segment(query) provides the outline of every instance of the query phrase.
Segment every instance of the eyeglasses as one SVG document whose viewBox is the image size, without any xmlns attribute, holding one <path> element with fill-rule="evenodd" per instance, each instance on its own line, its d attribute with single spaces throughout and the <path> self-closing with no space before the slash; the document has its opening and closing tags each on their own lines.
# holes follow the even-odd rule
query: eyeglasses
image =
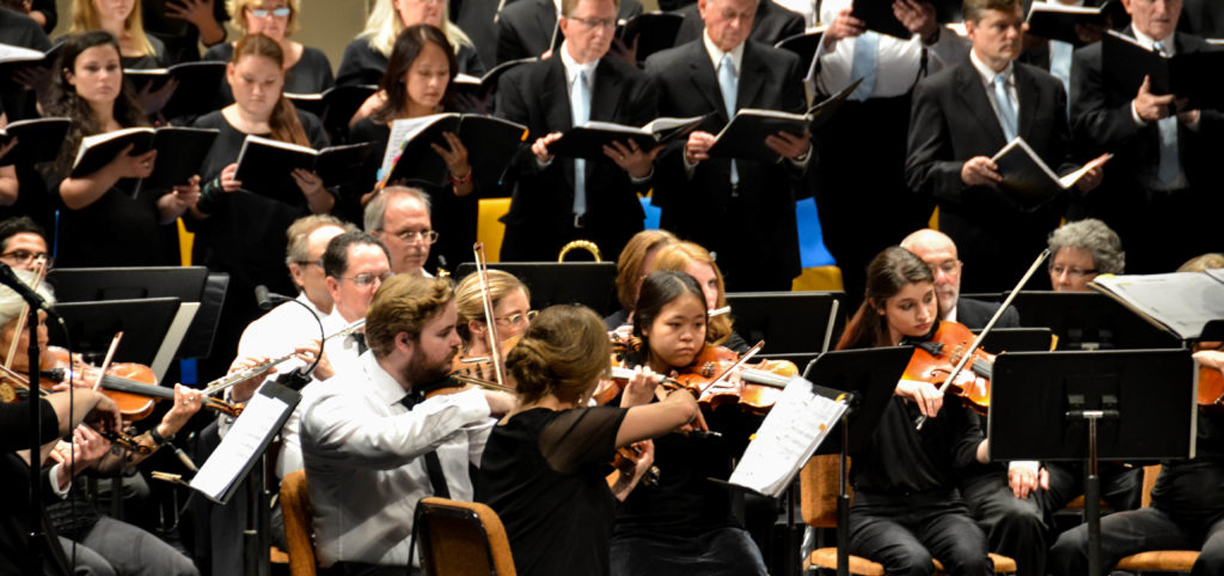
<svg viewBox="0 0 1224 576">
<path fill-rule="evenodd" d="M 388 271 L 380 274 L 369 274 L 371 273 L 362 274 L 352 277 L 341 277 L 340 280 L 348 280 L 359 287 L 365 287 L 373 285 L 377 283 L 385 282 L 389 278 L 395 275 L 393 272 Z"/>
<path fill-rule="evenodd" d="M 417 231 L 417 230 L 406 229 L 399 232 L 391 233 L 405 243 L 412 244 L 416 242 L 419 237 L 425 244 L 434 244 L 438 239 L 440 233 L 429 229 Z"/>
<path fill-rule="evenodd" d="M 588 28 L 594 29 L 597 28 L 614 28 L 617 22 L 615 18 L 587 18 L 567 17 L 567 19 L 578 23 Z"/>
<path fill-rule="evenodd" d="M 45 252 L 36 253 L 23 249 L 19 249 L 8 253 L 0 254 L 0 260 L 12 266 L 27 266 L 40 259 L 46 261 L 46 266 L 49 270 L 53 263 L 53 259 L 48 256 Z"/>
<path fill-rule="evenodd" d="M 496 317 L 494 318 L 498 325 L 515 326 L 519 325 L 525 321 L 528 323 L 532 321 L 538 315 L 538 311 L 534 310 L 530 310 L 524 313 L 516 313 L 508 316 Z"/>
<path fill-rule="evenodd" d="M 265 18 L 271 15 L 280 18 L 284 18 L 289 17 L 292 11 L 291 8 L 282 6 L 271 10 L 264 8 L 248 8 L 251 15 L 257 18 Z"/>
<path fill-rule="evenodd" d="M 1074 278 L 1079 279 L 1090 275 L 1094 275 L 1098 273 L 1098 269 L 1082 269 L 1074 267 L 1068 267 L 1061 265 L 1050 265 L 1050 272 L 1055 276 L 1061 276 L 1065 273 L 1070 278 Z"/>
</svg>

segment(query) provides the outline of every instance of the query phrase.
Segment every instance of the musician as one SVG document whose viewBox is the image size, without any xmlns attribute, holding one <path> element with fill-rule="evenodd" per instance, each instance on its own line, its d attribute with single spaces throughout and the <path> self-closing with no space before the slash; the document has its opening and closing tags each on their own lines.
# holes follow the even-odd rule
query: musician
<svg viewBox="0 0 1224 576">
<path fill-rule="evenodd" d="M 456 57 L 458 72 L 480 77 L 486 69 L 468 36 L 457 26 L 450 21 L 448 2 L 429 0 L 376 0 L 367 18 L 364 30 L 346 46 L 336 77 L 336 86 L 361 85 L 377 85 L 386 70 L 390 53 L 397 38 L 404 29 L 419 24 L 429 24 L 443 31 Z"/>
<path fill-rule="evenodd" d="M 392 271 L 396 273 L 433 277 L 425 268 L 432 246 L 441 235 L 433 229 L 431 214 L 431 199 L 426 192 L 418 188 L 399 186 L 388 186 L 374 197 L 364 208 L 364 229 L 382 242 L 387 248 L 391 256 Z"/>
<path fill-rule="evenodd" d="M 573 239 L 593 240 L 605 255 L 618 255 L 630 237 L 643 228 L 644 214 L 637 195 L 650 189 L 653 173 L 652 161 L 657 151 L 640 149 L 635 142 L 618 142 L 604 148 L 605 159 L 555 158 L 548 148 L 564 131 L 592 120 L 639 126 L 655 119 L 657 94 L 654 85 L 644 73 L 620 59 L 606 57 L 614 35 L 619 0 L 563 0 L 559 28 L 566 38 L 556 57 L 515 67 L 502 76 L 496 96 L 496 115 L 527 126 L 538 139 L 514 159 L 509 170 L 515 186 L 509 212 L 502 220 L 506 225 L 501 260 L 545 261 L 554 259 L 562 246 Z"/>
<path fill-rule="evenodd" d="M 794 215 L 795 188 L 811 160 L 810 134 L 797 136 L 783 131 L 766 138 L 762 144 L 783 158 L 779 163 L 708 157 L 715 136 L 710 132 L 696 129 L 685 142 L 672 144 L 657 159 L 658 172 L 652 202 L 662 209 L 661 226 L 718 254 L 719 262 L 733 291 L 768 290 L 790 290 L 792 279 L 799 274 L 798 236 Z M 749 39 L 757 7 L 756 0 L 710 0 L 697 3 L 706 28 L 700 39 L 650 56 L 645 68 L 659 86 L 659 112 L 661 116 L 688 117 L 712 114 L 711 125 L 720 129 L 742 108 L 760 108 L 802 113 L 805 102 L 798 56 Z"/>
<path fill-rule="evenodd" d="M 759 0 L 751 27 L 750 39 L 765 44 L 772 46 L 784 39 L 803 33 L 805 28 L 804 16 L 771 0 Z M 675 41 L 675 45 L 681 45 L 701 38 L 704 26 L 696 1 L 674 11 L 684 17 Z"/>
<path fill-rule="evenodd" d="M 1078 50 L 1075 56 L 1072 95 L 1071 127 L 1077 146 L 1092 154 L 1109 151 L 1115 153 L 1109 177 L 1098 192 L 1084 197 L 1069 216 L 1072 221 L 1090 216 L 1101 219 L 1121 237 L 1128 256 L 1128 269 L 1133 273 L 1167 272 L 1197 253 L 1221 249 L 1221 238 L 1213 231 L 1215 215 L 1224 205 L 1215 192 L 1222 183 L 1217 168 L 1224 114 L 1213 110 L 1192 110 L 1185 99 L 1172 94 L 1154 95 L 1147 81 L 1133 93 L 1123 94 L 1106 83 L 1101 43 Z M 1172 55 L 1212 50 L 1204 39 L 1177 31 L 1183 0 L 1127 0 L 1123 4 L 1133 21 L 1125 33 L 1144 46 Z"/>
<path fill-rule="evenodd" d="M 504 271 L 489 269 L 488 274 L 487 290 L 499 339 L 499 347 L 508 340 L 522 335 L 537 314 L 530 306 L 530 291 L 517 277 Z M 458 318 L 456 329 L 462 340 L 460 355 L 467 357 L 487 357 L 491 354 L 488 324 L 485 312 L 479 273 L 472 273 L 465 277 L 455 288 L 455 296 Z M 491 381 L 490 375 L 478 376 Z"/>
<path fill-rule="evenodd" d="M 617 259 L 617 275 L 615 281 L 617 299 L 623 308 L 604 319 L 605 326 L 611 331 L 629 324 L 630 311 L 636 302 L 641 285 L 647 274 L 652 271 L 653 262 L 660 249 L 678 240 L 672 233 L 662 229 L 646 229 L 632 236 Z"/>
<path fill-rule="evenodd" d="M 850 553 L 881 563 L 888 574 L 932 574 L 932 558 L 938 558 L 950 575 L 993 574 L 985 535 L 972 518 L 956 487 L 956 473 L 974 463 L 986 464 L 988 449 L 975 414 L 956 396 L 945 396 L 932 383 L 901 379 L 875 433 L 860 455 L 855 454 L 851 476 L 855 497 L 850 513 Z M 865 301 L 850 321 L 838 345 L 838 350 L 898 345 L 927 340 L 940 326 L 934 275 L 922 260 L 898 246 L 882 251 L 868 267 Z M 919 413 L 929 418 L 920 431 L 914 425 Z"/>
<path fill-rule="evenodd" d="M 934 203 L 911 192 L 905 181 L 904 168 L 912 89 L 921 78 L 961 62 L 966 56 L 967 42 L 937 22 L 934 4 L 925 0 L 903 0 L 892 3 L 894 15 L 912 34 L 911 38 L 901 39 L 866 30 L 864 22 L 851 16 L 853 0 L 825 0 L 820 4 L 819 21 L 829 23 L 808 76 L 813 92 L 830 96 L 843 90 L 861 76 L 863 82 L 822 129 L 822 137 L 816 140 L 821 163 L 839 168 L 815 171 L 815 191 L 824 242 L 840 268 L 846 293 L 852 301 L 863 293 L 866 266 L 877 253 L 912 231 L 926 226 Z M 877 217 L 874 225 L 866 228 L 854 222 L 859 214 L 872 213 Z M 884 212 L 875 208 L 887 205 L 893 208 Z"/>
<path fill-rule="evenodd" d="M 34 270 L 39 262 L 43 262 L 49 267 L 51 263 L 46 242 L 44 229 L 28 217 L 23 216 L 6 219 L 0 222 L 0 261 L 15 269 Z"/>
<path fill-rule="evenodd" d="M 561 39 L 554 38 L 554 34 L 561 35 L 556 26 L 562 14 L 563 3 L 559 0 L 516 0 L 506 2 L 497 20 L 497 33 L 496 60 L 498 64 L 517 59 L 544 56 L 554 48 L 553 43 Z M 643 9 L 639 0 L 625 0 L 617 5 L 616 20 L 632 18 L 642 13 Z"/>
<path fill-rule="evenodd" d="M 960 281 L 964 266 L 959 259 L 956 245 L 949 236 L 939 231 L 927 228 L 913 232 L 903 239 L 900 246 L 915 254 L 927 264 L 935 278 L 935 289 L 941 312 L 941 320 L 958 322 L 972 329 L 982 329 L 998 310 L 999 304 L 960 296 Z M 1020 326 L 1019 315 L 1015 308 L 1009 308 L 1000 318 L 994 327 L 1011 328 Z"/>
<path fill-rule="evenodd" d="M 1101 520 L 1101 565 L 1106 575 L 1122 557 L 1150 550 L 1201 550 L 1190 572 L 1192 576 L 1206 576 L 1224 573 L 1224 492 L 1219 489 L 1224 483 L 1224 417 L 1200 408 L 1198 415 L 1195 458 L 1188 460 L 1162 462 L 1163 466 L 1152 492 L 1151 506 L 1104 516 Z M 1061 535 L 1049 553 L 1053 576 L 1091 575 L 1087 570 L 1087 525 L 1082 525 Z M 1217 351 L 1202 351 L 1193 355 L 1203 370 L 1224 370 L 1224 353 Z"/>
<path fill-rule="evenodd" d="M 708 479 L 728 479 L 735 458 L 742 454 L 760 419 L 743 412 L 738 405 L 729 404 L 717 409 L 702 409 L 702 422 L 721 437 L 671 434 L 655 439 L 655 461 L 661 481 L 651 486 L 638 485 L 619 508 L 612 543 L 612 576 L 690 573 L 708 575 L 764 575 L 767 571 L 760 550 L 732 513 L 730 490 Z M 624 357 L 625 366 L 644 366 L 661 375 L 688 369 L 706 345 L 707 307 L 705 294 L 694 278 L 682 272 L 666 270 L 651 273 L 643 282 L 633 315 L 634 335 L 641 339 L 641 349 Z"/>
<path fill-rule="evenodd" d="M 510 373 L 516 383 L 517 406 L 491 433 L 483 453 L 478 485 L 478 500 L 488 503 L 504 522 L 518 574 L 523 576 L 561 574 L 609 575 L 609 548 L 616 505 L 651 466 L 649 456 L 639 459 L 631 474 L 615 473 L 616 480 L 605 480 L 605 468 L 619 448 L 671 432 L 696 418 L 699 411 L 693 396 L 684 390 L 671 390 L 663 402 L 654 403 L 655 375 L 647 369 L 635 373 L 619 406 L 588 407 L 599 378 L 607 371 L 610 346 L 601 321 L 590 309 L 576 305 L 561 305 L 542 311 L 507 357 Z"/>
<path fill-rule="evenodd" d="M 156 150 L 133 155 L 130 148 L 122 151 L 107 165 L 93 173 L 74 177 L 70 172 L 83 137 L 148 124 L 123 80 L 118 42 L 107 32 L 97 30 L 69 36 L 60 49 L 54 70 L 49 99 L 48 115 L 70 117 L 74 121 L 60 154 L 48 174 L 49 188 L 63 206 L 57 257 L 63 266 L 169 265 L 178 263 L 177 240 L 174 227 L 168 226 L 195 204 L 200 194 L 199 177 L 193 177 L 190 183 L 163 191 L 146 190 L 134 197 L 115 187 L 123 178 L 144 178 L 151 175 L 156 161 Z"/>
<path fill-rule="evenodd" d="M 450 281 L 403 275 L 392 278 L 377 292 L 367 315 L 366 333 L 371 350 L 360 358 L 359 372 L 342 374 L 324 384 L 322 392 L 303 407 L 301 442 L 309 484 L 317 555 L 324 574 L 403 574 L 408 562 L 415 505 L 423 497 L 434 495 L 469 501 L 473 494 L 468 466 L 476 465 L 495 417 L 508 413 L 514 401 L 507 393 L 475 389 L 417 400 L 423 388 L 447 376 L 460 340 L 454 329 L 457 317 Z"/>
<path fill-rule="evenodd" d="M 684 272 L 697 281 L 702 290 L 708 311 L 728 307 L 724 279 L 721 271 L 710 252 L 703 247 L 691 242 L 676 242 L 660 249 L 649 271 L 674 270 Z M 750 344 L 734 331 L 731 313 L 726 313 L 709 318 L 707 324 L 707 342 L 713 345 L 726 347 L 738 353 L 746 352 L 750 348 Z"/>
<path fill-rule="evenodd" d="M 1051 253 L 1048 268 L 1051 284 L 1054 291 L 1088 291 L 1088 283 L 1100 274 L 1123 274 L 1126 263 L 1126 254 L 1122 249 L 1122 243 L 1117 234 L 1102 221 L 1095 219 L 1086 219 L 1067 224 L 1051 232 L 1048 239 L 1048 246 Z"/>
</svg>

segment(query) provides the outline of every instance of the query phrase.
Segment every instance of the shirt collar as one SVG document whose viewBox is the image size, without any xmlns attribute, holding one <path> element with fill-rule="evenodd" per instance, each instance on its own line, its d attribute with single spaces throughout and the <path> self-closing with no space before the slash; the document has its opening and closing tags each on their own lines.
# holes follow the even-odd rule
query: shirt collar
<svg viewBox="0 0 1224 576">
<path fill-rule="evenodd" d="M 381 404 L 394 405 L 398 404 L 408 393 L 394 377 L 384 369 L 372 352 L 368 352 L 360 358 L 362 368 L 367 376 L 371 395 Z"/>
<path fill-rule="evenodd" d="M 716 46 L 708 35 L 708 31 L 703 32 L 703 43 L 710 58 L 714 69 L 717 75 L 723 58 L 726 53 Z M 730 50 L 732 64 L 738 76 L 742 69 L 742 63 L 744 48 L 744 42 Z"/>
<path fill-rule="evenodd" d="M 1154 50 L 1154 46 L 1157 41 L 1162 41 L 1166 55 L 1170 56 L 1174 55 L 1176 51 L 1174 35 L 1176 33 L 1170 35 L 1163 39 L 1159 40 L 1150 37 L 1140 31 L 1136 27 L 1132 26 L 1131 28 L 1135 38 L 1137 40 L 1147 48 Z"/>
<path fill-rule="evenodd" d="M 978 57 L 975 51 L 970 50 L 970 60 L 973 66 L 978 73 L 985 85 L 992 86 L 995 78 L 999 73 L 996 72 L 988 65 Z M 1001 73 L 1004 77 L 1008 85 L 1014 84 L 1014 63 L 1010 61 L 1007 66 Z"/>
<path fill-rule="evenodd" d="M 317 307 L 309 298 L 304 291 L 300 291 L 297 300 L 304 304 L 320 319 L 327 317 L 331 314 L 331 310 L 324 311 Z"/>
<path fill-rule="evenodd" d="M 567 47 L 567 42 L 564 42 L 559 49 L 561 56 L 561 60 L 565 69 L 567 85 L 572 85 L 576 78 L 580 70 L 585 72 L 588 87 L 592 86 L 595 68 L 600 61 L 600 59 L 584 64 L 580 64 L 569 55 Z"/>
</svg>

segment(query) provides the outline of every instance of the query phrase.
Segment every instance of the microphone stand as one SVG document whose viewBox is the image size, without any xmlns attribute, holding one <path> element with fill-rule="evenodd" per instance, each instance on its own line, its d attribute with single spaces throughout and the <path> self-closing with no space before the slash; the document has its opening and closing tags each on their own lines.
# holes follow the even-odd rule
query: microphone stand
<svg viewBox="0 0 1224 576">
<path fill-rule="evenodd" d="M 27 401 L 30 412 L 30 451 L 29 455 L 30 509 L 30 525 L 29 542 L 30 574 L 39 574 L 43 572 L 44 557 L 50 557 L 52 551 L 45 548 L 49 538 L 44 530 L 40 510 L 42 501 L 41 468 L 40 456 L 41 452 L 41 404 L 38 393 L 40 389 L 40 352 L 38 343 L 39 311 L 39 302 L 29 302 L 27 319 L 28 339 L 28 382 Z M 13 338 L 19 337 L 14 333 Z"/>
</svg>

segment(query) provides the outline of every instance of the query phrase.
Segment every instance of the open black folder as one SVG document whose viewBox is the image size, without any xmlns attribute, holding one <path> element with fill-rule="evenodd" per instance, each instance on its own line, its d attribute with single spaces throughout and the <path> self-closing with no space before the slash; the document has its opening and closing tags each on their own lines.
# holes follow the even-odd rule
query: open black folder
<svg viewBox="0 0 1224 576">
<path fill-rule="evenodd" d="M 160 112 L 167 118 L 176 118 L 184 116 L 198 116 L 216 109 L 216 99 L 226 74 L 226 63 L 213 61 L 179 63 L 166 68 L 142 69 L 125 69 L 124 74 L 127 81 L 136 93 L 146 90 L 155 91 L 163 87 L 172 79 L 178 82 L 170 98 Z"/>
<path fill-rule="evenodd" d="M 468 150 L 468 162 L 479 186 L 494 184 L 501 178 L 514 154 L 527 139 L 529 131 L 525 126 L 492 116 L 475 114 L 446 113 L 393 121 L 380 171 L 383 184 L 398 181 L 415 182 L 430 185 L 445 185 L 449 180 L 450 172 L 444 160 L 430 145 L 435 144 L 445 149 L 449 148 L 443 133 L 448 132 L 455 134 Z"/>
<path fill-rule="evenodd" d="M 1077 47 L 1084 45 L 1076 31 L 1076 26 L 1105 26 L 1106 18 L 1100 7 L 1080 6 L 1070 6 L 1053 2 L 1033 2 L 1025 21 L 1029 27 L 1027 34 L 1070 43 Z"/>
<path fill-rule="evenodd" d="M 0 158 L 0 166 L 19 164 L 24 165 L 52 161 L 57 157 L 72 122 L 70 118 L 58 117 L 48 117 L 12 122 L 0 131 L 0 149 L 7 145 L 15 138 L 19 141 L 14 148 Z"/>
<path fill-rule="evenodd" d="M 787 37 L 777 42 L 774 47 L 790 51 L 800 56 L 800 61 L 805 69 L 809 66 L 814 58 L 827 26 L 819 26 L 808 30 L 803 33 Z"/>
<path fill-rule="evenodd" d="M 636 142 L 640 149 L 648 151 L 658 145 L 682 138 L 701 126 L 709 115 L 689 118 L 659 118 L 641 127 L 628 126 L 609 122 L 593 121 L 567 131 L 557 140 L 548 145 L 549 152 L 557 156 L 589 159 L 593 160 L 607 159 L 602 148 L 615 142 L 626 143 L 631 140 Z"/>
<path fill-rule="evenodd" d="M 1103 71 L 1107 88 L 1112 92 L 1129 99 L 1137 94 L 1145 76 L 1150 76 L 1150 90 L 1155 95 L 1171 94 L 1190 100 L 1187 109 L 1209 108 L 1224 109 L 1224 75 L 1219 72 L 1224 69 L 1224 51 L 1211 51 L 1179 53 L 1171 57 L 1163 56 L 1139 43 L 1136 39 L 1114 31 L 1107 31 L 1102 41 Z"/>
<path fill-rule="evenodd" d="M 815 105 L 803 114 L 788 113 L 783 111 L 746 108 L 739 110 L 731 120 L 716 136 L 715 142 L 709 150 L 710 157 L 724 157 L 775 162 L 779 160 L 779 155 L 764 145 L 765 138 L 779 132 L 785 132 L 801 137 L 805 131 L 814 132 L 828 121 L 844 101 L 862 83 L 860 78 L 836 94 Z"/>
<path fill-rule="evenodd" d="M 187 183 L 191 176 L 196 175 L 219 132 L 215 129 L 164 126 L 159 128 L 141 127 L 124 129 L 86 137 L 82 141 L 71 173 L 71 177 L 79 177 L 94 173 L 108 164 L 129 145 L 134 146 L 129 155 L 139 155 L 151 150 L 158 150 L 153 172 L 147 179 L 122 179 L 115 186 L 135 197 L 142 190 L 161 190 Z"/>
<path fill-rule="evenodd" d="M 378 90 L 378 86 L 370 85 L 349 85 L 345 86 L 334 86 L 320 93 L 284 93 L 285 97 L 294 104 L 297 109 L 310 112 L 320 118 L 329 132 L 333 132 L 335 127 L 347 127 L 350 120 L 370 96 Z"/>
<path fill-rule="evenodd" d="M 242 183 L 242 189 L 287 204 L 296 206 L 304 203 L 304 198 L 299 187 L 290 173 L 299 168 L 317 173 L 325 186 L 333 186 L 347 183 L 353 179 L 370 152 L 370 143 L 364 143 L 327 147 L 320 150 L 261 137 L 247 135 L 238 157 L 236 179 Z"/>
<path fill-rule="evenodd" d="M 1019 204 L 1023 209 L 1030 210 L 1035 209 L 1076 184 L 1083 176 L 1096 167 L 1102 165 L 1113 156 L 1107 156 L 1095 160 L 1064 176 L 1058 176 L 1036 153 L 1022 137 L 1017 136 L 995 155 L 992 159 L 998 167 L 998 171 L 1003 178 L 998 187 Z"/>
<path fill-rule="evenodd" d="M 28 67 L 37 67 L 49 69 L 53 66 L 62 42 L 56 44 L 46 52 L 8 44 L 0 43 L 0 80 L 0 87 L 10 89 L 17 84 L 14 76 L 18 70 Z"/>
<path fill-rule="evenodd" d="M 482 77 L 477 77 L 461 73 L 457 74 L 452 82 L 453 89 L 459 94 L 466 94 L 478 98 L 482 98 L 490 94 L 495 90 L 502 75 L 509 70 L 522 64 L 539 61 L 539 57 L 529 57 L 505 61 L 488 70 Z"/>
</svg>

